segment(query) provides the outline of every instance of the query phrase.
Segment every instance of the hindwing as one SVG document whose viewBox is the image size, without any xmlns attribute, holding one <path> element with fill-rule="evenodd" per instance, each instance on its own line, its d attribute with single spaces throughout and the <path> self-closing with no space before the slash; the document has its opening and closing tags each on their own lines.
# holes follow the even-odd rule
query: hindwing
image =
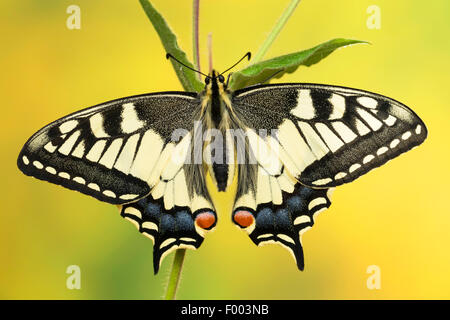
<svg viewBox="0 0 450 320">
<path fill-rule="evenodd" d="M 206 233 L 214 229 L 217 222 L 217 215 L 208 193 L 203 183 L 199 186 L 191 185 L 196 182 L 192 175 L 199 175 L 198 181 L 202 181 L 201 167 L 188 168 L 191 165 L 184 165 L 172 182 L 160 181 L 155 189 L 159 188 L 163 190 L 156 192 L 152 191 L 150 195 L 136 202 L 123 205 L 121 209 L 121 215 L 135 225 L 139 231 L 153 241 L 153 257 L 154 271 L 156 275 L 164 257 L 177 248 L 198 249 L 202 243 Z"/>
</svg>

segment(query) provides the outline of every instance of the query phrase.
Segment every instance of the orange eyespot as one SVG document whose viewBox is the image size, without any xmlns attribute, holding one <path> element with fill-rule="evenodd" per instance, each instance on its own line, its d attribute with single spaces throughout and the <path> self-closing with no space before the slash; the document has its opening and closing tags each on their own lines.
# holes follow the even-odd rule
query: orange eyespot
<svg viewBox="0 0 450 320">
<path fill-rule="evenodd" d="M 211 212 L 205 212 L 198 214 L 195 219 L 195 221 L 198 226 L 199 227 L 203 229 L 208 229 L 212 227 L 216 221 L 215 215 Z"/>
<path fill-rule="evenodd" d="M 253 224 L 255 219 L 252 213 L 246 210 L 240 210 L 236 211 L 233 217 L 234 222 L 243 228 L 246 228 Z"/>
</svg>

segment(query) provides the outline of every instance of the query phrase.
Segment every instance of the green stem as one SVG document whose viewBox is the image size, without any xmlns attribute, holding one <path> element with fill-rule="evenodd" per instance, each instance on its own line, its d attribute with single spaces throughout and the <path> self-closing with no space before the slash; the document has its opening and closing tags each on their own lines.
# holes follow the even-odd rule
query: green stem
<svg viewBox="0 0 450 320">
<path fill-rule="evenodd" d="M 290 17 L 301 0 L 292 0 L 279 19 L 267 38 L 266 39 L 261 47 L 254 57 L 253 56 L 252 63 L 254 64 L 260 61 L 266 53 L 269 48 L 284 26 Z"/>
<path fill-rule="evenodd" d="M 200 67 L 199 48 L 199 1 L 201 0 L 193 0 L 193 52 L 194 64 L 194 68 L 200 71 Z M 197 76 L 200 80 L 200 74 L 197 73 Z"/>
<path fill-rule="evenodd" d="M 172 268 L 167 287 L 166 291 L 165 300 L 175 300 L 176 293 L 178 288 L 181 275 L 182 267 L 185 255 L 186 249 L 177 249 L 175 253 L 175 256 L 173 262 Z"/>
<path fill-rule="evenodd" d="M 177 249 L 175 254 L 171 271 L 166 290 L 165 300 L 175 300 L 176 295 L 178 288 L 181 276 L 182 268 L 185 256 L 186 249 Z M 199 46 L 199 0 L 193 0 L 193 48 L 194 68 L 200 71 Z M 200 78 L 198 75 L 197 73 L 198 78 Z"/>
<path fill-rule="evenodd" d="M 208 54 L 209 64 L 209 69 L 208 73 L 211 73 L 213 68 L 213 64 L 212 49 L 212 33 L 209 33 L 207 39 Z"/>
</svg>

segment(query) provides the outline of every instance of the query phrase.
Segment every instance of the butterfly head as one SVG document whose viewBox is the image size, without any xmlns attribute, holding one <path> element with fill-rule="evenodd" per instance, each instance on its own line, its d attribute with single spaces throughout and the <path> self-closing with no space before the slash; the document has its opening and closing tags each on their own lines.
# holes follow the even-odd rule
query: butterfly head
<svg viewBox="0 0 450 320">
<path fill-rule="evenodd" d="M 213 90 L 221 87 L 225 89 L 227 86 L 226 82 L 225 84 L 225 79 L 223 75 L 214 70 L 212 70 L 210 74 L 206 77 L 205 78 L 205 82 L 206 88 L 209 88 Z"/>
<path fill-rule="evenodd" d="M 221 73 L 220 74 L 213 69 L 209 75 L 205 74 L 199 70 L 197 70 L 175 58 L 172 54 L 168 53 L 166 55 L 167 60 L 170 58 L 187 68 L 193 71 L 205 76 L 205 88 L 208 90 L 206 91 L 218 89 L 221 91 L 226 90 L 228 83 L 231 74 L 228 75 L 226 83 L 223 74 L 227 72 L 233 68 L 243 60 L 246 58 L 250 61 L 251 56 L 251 52 L 247 52 L 243 57 L 232 66 Z"/>
</svg>

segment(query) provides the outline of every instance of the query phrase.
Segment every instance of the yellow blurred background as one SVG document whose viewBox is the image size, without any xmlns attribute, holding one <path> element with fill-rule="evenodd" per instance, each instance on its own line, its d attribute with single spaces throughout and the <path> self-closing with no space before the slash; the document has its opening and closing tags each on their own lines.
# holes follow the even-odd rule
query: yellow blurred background
<svg viewBox="0 0 450 320">
<path fill-rule="evenodd" d="M 450 254 L 449 165 L 450 61 L 449 57 L 450 1 L 389 0 L 303 0 L 267 54 L 266 58 L 309 48 L 332 38 L 343 37 L 370 41 L 373 45 L 359 45 L 338 50 L 319 64 L 308 68 L 303 67 L 277 81 L 326 83 L 365 89 L 392 97 L 412 107 L 428 126 L 429 136 L 423 145 L 350 184 L 336 189 L 331 208 L 320 215 L 314 227 L 303 236 L 306 267 L 304 272 L 298 271 L 289 253 L 279 246 L 256 247 L 247 236 L 232 224 L 226 201 L 222 199 L 217 230 L 208 236 L 199 250 L 187 252 L 178 298 L 183 299 L 429 299 L 450 298 Z M 21 1 L 3 0 L 0 4 L 0 30 L 2 42 L 0 56 L 2 113 L 0 130 L 2 181 L 0 188 L 3 206 L 0 215 L 0 299 L 160 299 L 163 295 L 173 256 L 166 257 L 158 276 L 153 275 L 151 241 L 138 233 L 133 225 L 120 217 L 115 207 L 69 190 L 24 176 L 16 167 L 16 158 L 25 141 L 36 131 L 48 123 L 69 113 L 111 99 L 148 92 L 182 90 L 156 34 L 137 0 L 129 1 Z M 201 63 L 204 70 L 207 64 L 206 37 L 212 31 L 214 66 L 220 70 L 227 68 L 249 50 L 255 53 L 289 1 L 249 0 L 210 1 L 200 2 Z M 191 56 L 191 0 L 154 0 L 153 4 L 165 17 L 178 37 L 180 46 Z M 77 264 L 81 270 L 81 290 L 66 289 L 66 267 Z M 66 27 L 67 7 L 76 3 L 81 9 L 81 30 L 70 30 Z M 367 284 L 369 265 L 379 266 L 381 273 L 381 289 L 369 290 Z M 381 10 L 381 29 L 369 29 L 367 8 L 375 3 Z"/>
</svg>

